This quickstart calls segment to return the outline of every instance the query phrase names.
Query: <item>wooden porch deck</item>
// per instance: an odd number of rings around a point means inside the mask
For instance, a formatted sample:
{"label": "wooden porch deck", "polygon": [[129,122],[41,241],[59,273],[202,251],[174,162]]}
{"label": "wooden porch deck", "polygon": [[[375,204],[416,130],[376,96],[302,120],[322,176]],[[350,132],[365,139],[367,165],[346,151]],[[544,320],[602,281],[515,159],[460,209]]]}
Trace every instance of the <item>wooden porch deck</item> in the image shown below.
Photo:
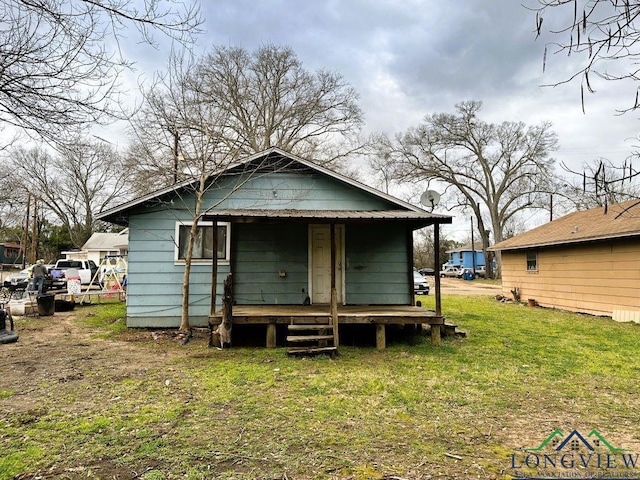
{"label": "wooden porch deck", "polygon": [[[338,306],[337,312],[338,318],[338,324],[371,324],[376,325],[376,344],[379,349],[385,348],[385,325],[390,324],[398,325],[415,324],[435,326],[439,328],[432,328],[432,341],[437,344],[440,342],[440,326],[444,325],[444,316],[436,315],[435,311],[413,306],[379,305],[381,306]],[[330,305],[234,305],[232,311],[232,323],[237,324],[262,324],[267,325],[267,332],[266,347],[276,347],[276,325],[281,324],[293,325],[300,324],[330,324],[332,320]],[[222,311],[216,311],[214,315],[209,317],[209,324],[212,329],[221,323],[222,317]]]}

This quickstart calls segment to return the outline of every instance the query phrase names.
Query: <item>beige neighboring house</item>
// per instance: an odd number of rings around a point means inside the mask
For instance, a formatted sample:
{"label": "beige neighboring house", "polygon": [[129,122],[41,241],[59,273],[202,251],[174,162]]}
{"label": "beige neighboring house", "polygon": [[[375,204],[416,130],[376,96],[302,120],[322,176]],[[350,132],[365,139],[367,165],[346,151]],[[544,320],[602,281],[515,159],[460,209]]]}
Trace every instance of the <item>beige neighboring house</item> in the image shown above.
{"label": "beige neighboring house", "polygon": [[116,233],[107,233],[99,232],[93,233],[91,237],[85,243],[80,251],[61,252],[68,258],[93,260],[98,266],[106,255],[127,255],[128,251],[128,228]]}
{"label": "beige neighboring house", "polygon": [[573,213],[494,245],[491,249],[502,251],[502,283],[503,295],[512,298],[514,289],[519,289],[521,301],[535,300],[540,306],[597,315],[610,316],[615,320],[640,322],[640,199]]}

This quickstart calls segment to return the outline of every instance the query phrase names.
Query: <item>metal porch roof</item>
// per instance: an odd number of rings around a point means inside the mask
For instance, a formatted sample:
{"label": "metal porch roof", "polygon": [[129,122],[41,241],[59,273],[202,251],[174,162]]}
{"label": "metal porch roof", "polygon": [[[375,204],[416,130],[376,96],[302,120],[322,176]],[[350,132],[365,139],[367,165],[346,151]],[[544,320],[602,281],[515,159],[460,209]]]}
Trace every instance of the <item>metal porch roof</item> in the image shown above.
{"label": "metal porch roof", "polygon": [[415,228],[419,228],[435,224],[451,223],[453,219],[449,216],[417,211],[401,210],[367,211],[341,210],[300,210],[286,209],[282,210],[264,209],[226,209],[224,210],[214,210],[203,214],[202,219],[207,220],[229,221],[240,222],[275,221],[326,222],[340,221],[347,223],[368,223],[380,221],[391,221],[412,224]]}

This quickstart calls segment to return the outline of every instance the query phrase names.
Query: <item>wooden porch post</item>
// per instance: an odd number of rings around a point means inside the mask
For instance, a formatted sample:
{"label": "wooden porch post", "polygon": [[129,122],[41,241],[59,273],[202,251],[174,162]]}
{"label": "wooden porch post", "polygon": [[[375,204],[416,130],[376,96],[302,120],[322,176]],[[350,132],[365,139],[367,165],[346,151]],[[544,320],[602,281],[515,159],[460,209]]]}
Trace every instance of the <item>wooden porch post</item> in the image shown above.
{"label": "wooden porch post", "polygon": [[440,247],[439,228],[439,224],[435,222],[434,227],[434,250],[435,290],[435,311],[436,315],[441,315],[441,281],[439,273],[440,267],[440,258],[439,251]]}
{"label": "wooden porch post", "polygon": [[217,225],[217,220],[214,219],[213,224],[213,248],[212,271],[211,298],[210,315],[211,318],[215,316],[215,311],[217,299],[217,272],[218,268],[217,247],[218,238]]}
{"label": "wooden porch post", "polygon": [[339,347],[338,321],[338,314],[336,282],[336,239],[335,224],[331,222],[330,227],[331,259],[331,315],[333,327],[333,337],[334,347]]}
{"label": "wooden porch post", "polygon": [[[439,273],[440,265],[440,258],[439,251],[440,247],[439,228],[439,223],[434,223],[434,248],[435,292],[435,312],[437,316],[442,316],[441,307],[441,281]],[[441,336],[440,325],[431,325],[431,335],[432,343],[437,346],[440,345]]]}
{"label": "wooden porch post", "polygon": [[376,348],[379,350],[384,350],[386,347],[386,327],[384,323],[378,323],[380,324],[376,324]]}
{"label": "wooden porch post", "polygon": [[271,322],[267,324],[266,341],[266,348],[275,348],[277,343],[277,336],[276,323],[272,322]]}
{"label": "wooden porch post", "polygon": [[209,333],[209,347],[217,346],[216,341],[214,341],[214,325],[212,322],[215,316],[215,312],[217,296],[217,224],[217,220],[213,219],[213,256],[212,260],[211,293],[211,303],[208,324],[210,332]]}

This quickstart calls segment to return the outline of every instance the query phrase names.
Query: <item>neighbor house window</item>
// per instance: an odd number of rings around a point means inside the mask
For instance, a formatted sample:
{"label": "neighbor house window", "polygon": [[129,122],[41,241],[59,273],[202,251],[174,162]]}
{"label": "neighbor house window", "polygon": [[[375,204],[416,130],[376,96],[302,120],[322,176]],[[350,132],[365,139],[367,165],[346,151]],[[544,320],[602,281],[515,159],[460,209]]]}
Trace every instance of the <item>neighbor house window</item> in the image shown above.
{"label": "neighbor house window", "polygon": [[[213,241],[213,224],[210,222],[200,222],[198,225],[192,255],[192,261],[210,261],[213,257],[214,248]],[[176,223],[176,235],[177,243],[175,255],[176,262],[184,262],[187,254],[189,239],[189,234],[192,226],[192,222]],[[215,250],[217,253],[217,260],[225,262],[229,261],[229,223],[218,223],[217,228],[218,233],[217,244]]]}
{"label": "neighbor house window", "polygon": [[537,251],[535,250],[528,250],[526,256],[527,267],[527,271],[536,271],[538,270],[537,259]]}

